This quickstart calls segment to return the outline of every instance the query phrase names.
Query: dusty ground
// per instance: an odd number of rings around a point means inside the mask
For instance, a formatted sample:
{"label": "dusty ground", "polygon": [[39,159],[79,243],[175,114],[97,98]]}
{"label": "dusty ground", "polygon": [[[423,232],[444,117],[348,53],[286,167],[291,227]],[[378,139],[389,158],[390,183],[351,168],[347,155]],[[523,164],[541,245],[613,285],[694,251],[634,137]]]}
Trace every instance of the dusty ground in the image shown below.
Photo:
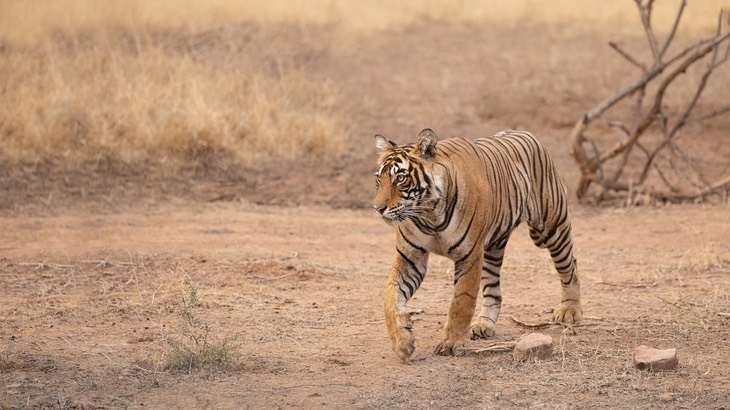
{"label": "dusty ground", "polygon": [[[350,136],[350,152],[325,163],[268,164],[238,171],[225,161],[174,173],[141,170],[109,160],[76,169],[48,162],[0,169],[0,274],[0,408],[262,408],[319,407],[392,408],[727,408],[730,402],[730,211],[728,204],[619,209],[574,208],[576,251],[582,277],[586,319],[571,332],[555,326],[539,330],[555,338],[556,350],[552,361],[515,365],[509,353],[471,353],[459,358],[433,356],[450,296],[450,263],[434,258],[425,282],[413,300],[417,349],[411,364],[401,364],[389,347],[382,318],[382,291],[393,250],[393,233],[366,209],[372,192],[373,134],[378,132],[403,142],[428,125],[441,133],[475,137],[507,128],[530,129],[543,136],[571,189],[577,174],[564,139],[577,115],[595,103],[612,84],[623,84],[628,68],[603,49],[609,33],[564,33],[557,29],[503,29],[491,27],[451,27],[435,24],[360,39],[357,47],[330,42],[316,47],[329,34],[296,30],[261,34],[263,46],[244,47],[243,55],[255,49],[261,61],[295,65],[316,79],[333,82],[342,90],[342,108]],[[543,321],[557,301],[559,286],[546,252],[533,248],[524,230],[519,230],[508,247],[503,276],[504,303],[496,341],[512,341],[529,331],[510,320]],[[633,369],[631,353],[637,344],[677,348],[680,364],[675,372],[649,373]],[[190,371],[168,369],[176,345],[193,347],[207,335],[206,345],[218,349],[225,364]],[[705,128],[703,137],[717,143],[716,154],[725,155],[726,127]],[[220,51],[224,53],[236,30],[223,30]],[[485,347],[490,341],[476,341],[469,348]]]}
{"label": "dusty ground", "polygon": [[[596,210],[578,207],[575,212],[577,252],[582,274],[586,319],[573,333],[557,327],[538,330],[554,337],[557,347],[552,361],[515,365],[509,353],[473,353],[463,357],[433,356],[450,295],[450,265],[445,259],[433,259],[426,281],[410,304],[415,310],[417,347],[412,364],[402,364],[389,347],[382,318],[381,295],[393,247],[392,232],[367,211],[263,207],[241,204],[196,205],[131,208],[121,213],[103,215],[69,212],[56,216],[2,218],[2,353],[0,360],[1,406],[202,408],[323,407],[493,408],[540,407],[723,408],[730,394],[730,288],[728,232],[730,225],[728,207],[673,207],[665,209]],[[509,245],[503,276],[504,305],[496,341],[510,341],[529,331],[512,322],[511,317],[534,323],[550,318],[548,311],[557,301],[559,286],[546,253],[533,247],[525,230],[518,230]],[[211,343],[232,342],[234,365],[218,370],[165,371],[166,339],[178,340],[200,330],[186,325],[180,310],[192,287],[198,292],[195,319],[209,324]],[[680,364],[676,371],[652,374],[632,368],[632,349],[639,344],[678,349]],[[489,341],[474,341],[469,348],[485,347]]]}

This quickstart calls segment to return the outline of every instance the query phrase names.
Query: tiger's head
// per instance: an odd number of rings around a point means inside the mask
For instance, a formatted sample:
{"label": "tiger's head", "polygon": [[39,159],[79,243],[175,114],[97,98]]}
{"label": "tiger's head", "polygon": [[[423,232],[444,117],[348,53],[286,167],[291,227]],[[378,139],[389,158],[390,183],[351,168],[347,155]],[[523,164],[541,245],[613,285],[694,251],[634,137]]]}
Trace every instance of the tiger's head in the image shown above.
{"label": "tiger's head", "polygon": [[437,137],[431,129],[424,129],[419,133],[416,144],[398,145],[381,135],[375,135],[375,145],[381,152],[378,169],[375,174],[376,180],[376,193],[373,203],[374,210],[380,214],[385,222],[391,225],[396,225],[409,218],[423,216],[431,213],[442,192],[438,179],[434,174],[433,166],[436,153]]}

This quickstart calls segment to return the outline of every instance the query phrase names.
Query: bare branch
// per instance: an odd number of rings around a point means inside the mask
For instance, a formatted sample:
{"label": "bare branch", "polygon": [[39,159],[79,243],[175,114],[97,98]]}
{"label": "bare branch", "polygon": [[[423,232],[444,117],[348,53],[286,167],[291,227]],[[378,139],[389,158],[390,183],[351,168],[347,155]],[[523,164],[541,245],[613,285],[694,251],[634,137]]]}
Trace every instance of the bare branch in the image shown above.
{"label": "bare branch", "polygon": [[573,156],[583,175],[590,174],[592,171],[592,167],[587,159],[586,153],[583,147],[583,142],[585,141],[585,137],[583,133],[585,130],[589,121],[587,115],[584,115],[575,125],[571,133],[571,143]]}
{"label": "bare branch", "polygon": [[704,73],[703,74],[693,97],[688,104],[680,118],[672,128],[667,137],[670,139],[675,135],[680,128],[686,124],[691,113],[694,109],[705,88],[707,82],[714,69],[714,65],[717,55],[718,47],[714,47],[714,50],[712,60],[708,65]]}
{"label": "bare branch", "polygon": [[623,122],[617,121],[609,121],[608,125],[613,128],[617,128],[621,130],[626,136],[628,136],[632,133],[630,131]]}
{"label": "bare branch", "polygon": [[643,72],[647,72],[647,67],[642,63],[637,60],[620,47],[618,43],[614,41],[609,41],[609,46],[619,53],[622,56],[632,64],[637,67],[641,69]]}
{"label": "bare branch", "polygon": [[730,176],[728,176],[714,183],[709,187],[700,193],[700,195],[704,197],[705,196],[720,190],[724,188],[730,188]]}
{"label": "bare branch", "polygon": [[615,94],[605,99],[590,111],[586,115],[586,124],[598,117],[617,103],[643,87],[649,82],[661,74],[665,68],[683,57],[691,51],[701,47],[712,41],[711,39],[705,39],[687,47],[679,52],[669,60],[662,64],[649,69],[643,76],[625,87]]}
{"label": "bare branch", "polygon": [[[706,178],[702,172],[697,166],[690,155],[684,150],[675,142],[671,142],[670,146],[673,156],[686,163],[689,168],[695,175],[696,181],[691,181],[687,175],[686,180],[693,184],[696,188],[701,189],[706,188],[711,186],[711,184]],[[670,163],[674,162],[670,160]]]}
{"label": "bare branch", "polygon": [[[691,158],[681,149],[675,143],[671,143],[669,151],[672,154],[669,158],[669,164],[676,175],[682,180],[693,186],[699,190],[707,187],[711,184],[705,183],[704,179],[700,173],[693,167]],[[680,168],[681,164],[679,164],[677,160],[686,163],[687,167],[681,166],[684,168],[697,174],[694,177],[684,170]]]}
{"label": "bare branch", "polygon": [[637,90],[638,95],[635,101],[634,107],[633,120],[634,124],[638,123],[641,117],[642,110],[644,99],[646,95],[646,85]]}
{"label": "bare branch", "polygon": [[651,16],[653,5],[653,0],[649,0],[645,6],[641,4],[641,0],[635,0],[639,9],[642,23],[656,65],[661,64],[661,58],[656,37],[651,26]]}
{"label": "bare branch", "polygon": [[[723,12],[719,16],[717,29],[714,37],[705,39],[682,49],[670,57],[665,57],[674,39],[687,2],[681,1],[669,35],[660,48],[651,23],[653,0],[634,0],[639,12],[654,63],[648,67],[626,51],[617,42],[609,41],[609,46],[630,63],[642,71],[642,76],[602,101],[579,119],[573,128],[570,136],[574,157],[581,170],[581,176],[576,193],[581,200],[594,181],[599,187],[597,198],[602,201],[619,199],[612,192],[627,193],[629,202],[633,202],[635,193],[663,198],[683,198],[688,196],[678,188],[690,184],[699,190],[694,197],[701,197],[710,187],[718,187],[714,192],[730,184],[726,177],[721,186],[710,183],[697,163],[673,141],[687,122],[705,120],[730,112],[729,106],[701,116],[691,116],[706,88],[709,78],[716,68],[730,60],[730,33],[722,34]],[[595,142],[585,134],[591,122],[622,101],[635,95],[632,121],[627,124],[617,121],[610,121],[607,125],[620,131],[623,137],[611,148],[601,152]],[[664,98],[669,88],[679,76],[711,53],[710,58],[689,101],[671,125],[667,113],[663,112]],[[658,121],[664,139],[650,149],[639,142],[639,138]],[[652,169],[672,193],[647,192],[646,182]],[[642,160],[641,173],[637,181],[622,175],[627,166],[636,164],[636,160]],[[647,89],[656,80],[659,85],[653,87],[652,100],[648,107],[643,107]],[[679,176],[679,180],[670,179],[664,171],[666,166],[671,166]],[[638,148],[645,158],[637,158],[632,154],[634,146]],[[620,155],[615,167],[607,165]],[[661,155],[668,146],[669,150],[668,156]],[[618,179],[629,179],[628,183]]]}
{"label": "bare branch", "polygon": [[660,58],[663,57],[675,35],[685,7],[686,7],[686,0],[682,0],[676,17],[671,31],[669,35],[664,44],[664,45],[659,53]]}
{"label": "bare branch", "polygon": [[707,120],[724,114],[730,112],[730,106],[723,108],[701,116],[689,118],[687,120],[688,124],[690,122],[697,122]]}
{"label": "bare branch", "polygon": [[647,155],[647,159],[641,172],[637,183],[643,184],[648,177],[651,167],[655,164],[654,159],[662,149],[656,149]]}
{"label": "bare branch", "polygon": [[728,176],[712,184],[712,186],[696,194],[681,194],[673,195],[671,199],[682,201],[695,200],[701,200],[712,194],[726,190],[730,191],[730,176]]}
{"label": "bare branch", "polygon": [[[720,41],[711,43],[712,47],[713,55],[712,59],[703,74],[693,97],[688,104],[680,118],[675,124],[670,131],[665,132],[666,138],[655,150],[654,154],[650,155],[647,166],[651,163],[655,157],[655,153],[661,150],[669,144],[680,128],[686,125],[692,112],[705,88],[707,81],[717,65],[715,61],[717,54],[719,43],[730,38],[730,33],[720,37]],[[666,78],[660,89],[663,93],[662,89],[665,89],[674,78]],[[697,60],[688,59],[680,68],[686,65],[687,67]],[[711,50],[707,50],[707,52],[703,53],[700,58]],[[676,72],[675,76],[681,72]],[[719,25],[723,22],[720,20]]]}
{"label": "bare branch", "polygon": [[629,158],[632,151],[632,147],[630,147],[625,151],[622,159],[614,174],[610,179],[610,183],[615,183],[620,177],[624,170]]}
{"label": "bare branch", "polygon": [[[712,41],[703,47],[696,49],[694,53],[689,56],[677,67],[664,78],[657,91],[654,98],[654,105],[641,121],[630,137],[618,143],[610,150],[601,156],[600,162],[604,162],[618,155],[630,145],[634,143],[653,122],[660,111],[663,98],[667,88],[675,79],[679,75],[686,72],[687,68],[716,48],[718,44],[730,37],[730,32]],[[697,103],[694,98],[690,110]],[[672,135],[679,128],[675,126]],[[681,128],[685,121],[681,121]],[[700,89],[699,94],[702,94]]]}
{"label": "bare branch", "polygon": [[654,167],[657,172],[657,174],[665,185],[669,188],[670,191],[674,193],[679,193],[679,190],[670,183],[667,179],[662,170],[659,166],[654,163]]}

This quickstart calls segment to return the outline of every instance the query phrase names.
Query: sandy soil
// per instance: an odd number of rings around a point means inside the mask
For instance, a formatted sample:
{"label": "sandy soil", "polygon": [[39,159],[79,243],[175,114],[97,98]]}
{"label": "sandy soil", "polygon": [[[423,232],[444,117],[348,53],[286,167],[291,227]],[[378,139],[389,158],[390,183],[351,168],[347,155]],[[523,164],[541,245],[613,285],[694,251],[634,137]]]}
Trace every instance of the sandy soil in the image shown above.
{"label": "sandy soil", "polygon": [[[342,90],[342,108],[350,136],[349,152],[326,163],[267,164],[235,171],[229,163],[165,174],[111,161],[77,169],[45,163],[0,169],[0,408],[345,408],[727,408],[730,403],[730,219],[729,205],[687,205],[653,208],[599,209],[573,205],[576,246],[584,295],[585,321],[571,330],[556,326],[533,330],[511,321],[538,322],[548,319],[560,290],[547,253],[533,247],[524,228],[517,231],[508,247],[502,279],[504,302],[495,341],[512,341],[535,330],[553,336],[556,346],[552,360],[518,364],[509,353],[477,352],[491,341],[473,341],[459,358],[433,356],[451,294],[452,266],[446,259],[434,258],[425,282],[411,302],[417,345],[412,363],[402,364],[390,349],[382,317],[382,291],[393,252],[393,232],[366,209],[372,194],[373,134],[381,133],[404,143],[424,127],[474,137],[507,128],[527,128],[543,136],[571,189],[578,175],[564,140],[577,115],[625,80],[629,68],[604,50],[609,33],[565,33],[560,30],[451,27],[435,24],[363,38],[359,47],[324,40],[330,34],[296,30],[275,34],[256,47],[260,60],[295,66],[315,79],[332,82]],[[678,350],[679,366],[674,372],[650,373],[632,367],[632,350],[641,344]],[[184,350],[217,352],[216,359],[191,369],[172,369],[174,354]],[[726,129],[722,124],[704,129],[703,138],[716,144],[715,154],[727,161]]]}
{"label": "sandy soil", "polygon": [[[509,353],[474,353],[491,341],[472,341],[463,357],[440,357],[433,354],[451,295],[451,264],[443,258],[433,259],[425,282],[410,304],[414,311],[417,349],[410,364],[401,363],[390,349],[382,318],[382,291],[393,248],[393,232],[369,212],[312,207],[282,208],[230,203],[224,204],[132,208],[115,214],[66,213],[56,216],[2,218],[2,301],[1,367],[2,407],[44,406],[66,408],[120,407],[181,408],[344,407],[475,408],[543,407],[722,408],[730,395],[730,307],[728,266],[730,217],[727,206],[615,210],[575,209],[575,231],[585,299],[585,321],[572,332],[556,327],[536,330],[552,336],[557,344],[552,361],[516,364]],[[511,321],[512,316],[528,323],[548,320],[550,308],[557,302],[559,286],[546,252],[533,247],[525,230],[519,229],[508,246],[503,276],[504,305],[495,341],[512,341],[530,331]],[[208,323],[210,344],[231,341],[234,364],[222,368],[173,371],[164,369],[169,339],[184,340],[198,329],[187,323],[180,314],[191,288],[197,290],[196,321]],[[680,364],[676,371],[652,374],[632,368],[632,350],[639,344],[678,349]]]}

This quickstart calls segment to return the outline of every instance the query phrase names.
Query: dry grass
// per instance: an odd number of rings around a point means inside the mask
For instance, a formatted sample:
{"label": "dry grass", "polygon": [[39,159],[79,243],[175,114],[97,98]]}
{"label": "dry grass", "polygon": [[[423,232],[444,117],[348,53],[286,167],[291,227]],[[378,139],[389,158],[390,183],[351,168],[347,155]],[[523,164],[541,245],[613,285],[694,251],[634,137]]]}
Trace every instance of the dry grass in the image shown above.
{"label": "dry grass", "polygon": [[681,259],[677,269],[680,272],[688,272],[725,271],[730,266],[730,262],[721,256],[722,253],[719,244],[714,242],[709,242],[692,247],[690,250],[685,252]]}
{"label": "dry grass", "polygon": [[[187,27],[194,31],[242,21],[267,23],[338,24],[349,32],[366,33],[374,30],[400,28],[426,19],[452,23],[507,24],[559,24],[581,29],[599,26],[624,31],[636,32],[641,29],[633,2],[592,0],[577,2],[573,0],[557,0],[547,3],[540,0],[525,0],[506,2],[471,0],[401,0],[396,2],[381,0],[363,2],[354,0],[312,0],[304,2],[293,2],[285,0],[249,1],[216,0],[212,1],[188,0],[175,1],[165,0],[152,2],[141,0],[97,2],[93,0],[53,1],[31,0],[27,1],[1,0],[0,7],[4,11],[0,17],[0,38],[11,43],[33,44],[43,40],[51,33],[58,32],[74,33],[80,30],[96,30],[110,25],[131,30],[146,27],[169,28]],[[701,2],[692,2],[685,12],[683,31],[710,33],[714,28],[714,19],[707,20],[708,15],[715,16],[721,7],[728,7],[724,0],[706,0]],[[679,1],[657,1],[653,18],[662,26],[669,25],[675,14]],[[659,27],[663,31],[670,27]]]}
{"label": "dry grass", "polygon": [[49,156],[73,159],[112,154],[126,161],[154,158],[161,162],[194,156],[202,152],[231,152],[246,162],[254,161],[264,153],[284,159],[335,152],[341,147],[342,131],[334,113],[336,94],[333,90],[313,84],[295,70],[274,75],[261,72],[242,72],[227,61],[202,61],[190,53],[164,49],[161,45],[137,44],[131,49],[123,42],[95,41],[80,45],[81,37],[72,37],[66,42],[50,41],[38,50],[10,50],[0,62],[0,79],[3,97],[0,101],[0,134],[3,140],[2,156],[19,161],[32,161]]}
{"label": "dry grass", "polygon": [[[52,156],[67,161],[97,159],[110,156],[129,162],[140,160],[166,164],[198,157],[202,153],[226,153],[247,163],[271,159],[315,158],[340,152],[344,146],[345,126],[337,110],[338,90],[313,80],[295,66],[267,68],[256,62],[250,64],[251,53],[243,57],[222,53],[204,57],[189,45],[203,32],[242,23],[274,29],[281,24],[326,26],[333,30],[325,41],[353,40],[377,30],[396,29],[430,19],[455,24],[548,24],[563,28],[582,29],[598,25],[622,32],[636,30],[636,13],[631,2],[575,2],[568,0],[546,3],[535,0],[514,2],[448,1],[444,0],[385,2],[381,0],[369,2],[318,0],[309,2],[269,1],[236,2],[231,0],[203,1],[26,1],[0,0],[0,158],[16,162],[35,162]],[[702,33],[712,29],[715,14],[722,2],[713,0],[691,5],[686,12],[685,30]],[[669,22],[676,5],[661,4],[654,15],[659,22]],[[216,47],[231,38],[213,38]]]}
{"label": "dry grass", "polygon": [[187,288],[185,294],[181,297],[179,309],[180,310],[181,324],[178,334],[168,336],[166,348],[162,355],[166,357],[165,368],[180,371],[191,373],[195,370],[215,370],[235,367],[237,360],[237,353],[238,347],[233,339],[227,338],[221,338],[211,332],[211,328],[201,313],[197,287],[187,278],[185,282]]}

